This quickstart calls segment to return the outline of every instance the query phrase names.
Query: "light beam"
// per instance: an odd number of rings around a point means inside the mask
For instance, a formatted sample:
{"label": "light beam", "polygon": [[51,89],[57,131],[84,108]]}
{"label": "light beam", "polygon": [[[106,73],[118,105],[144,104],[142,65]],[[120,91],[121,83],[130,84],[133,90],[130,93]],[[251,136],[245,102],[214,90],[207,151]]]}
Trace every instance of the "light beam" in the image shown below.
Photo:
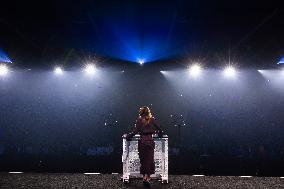
{"label": "light beam", "polygon": [[85,72],[90,75],[94,74],[96,71],[96,69],[94,65],[92,64],[87,64],[85,67]]}
{"label": "light beam", "polygon": [[190,76],[191,75],[194,77],[198,77],[196,76],[200,75],[202,69],[201,69],[200,65],[196,64],[192,65],[189,69]]}
{"label": "light beam", "polygon": [[224,71],[224,75],[229,78],[231,78],[235,77],[236,73],[236,71],[234,67],[230,66],[229,66],[225,68]]}
{"label": "light beam", "polygon": [[141,65],[143,65],[145,63],[144,59],[138,59],[138,63]]}
{"label": "light beam", "polygon": [[60,67],[56,67],[54,70],[55,74],[59,75],[63,74],[63,69]]}
{"label": "light beam", "polygon": [[8,74],[8,70],[9,71],[7,66],[5,64],[1,64],[0,67],[0,76],[4,76]]}

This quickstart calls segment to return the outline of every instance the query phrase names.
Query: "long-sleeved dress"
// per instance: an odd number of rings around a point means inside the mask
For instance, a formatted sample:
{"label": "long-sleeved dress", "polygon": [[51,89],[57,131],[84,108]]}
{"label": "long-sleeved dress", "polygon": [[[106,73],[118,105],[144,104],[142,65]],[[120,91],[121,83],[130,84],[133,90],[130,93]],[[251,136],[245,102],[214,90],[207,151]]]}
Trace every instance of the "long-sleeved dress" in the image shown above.
{"label": "long-sleeved dress", "polygon": [[155,143],[154,142],[152,136],[152,134],[157,133],[161,137],[163,132],[161,128],[156,122],[154,118],[150,118],[149,122],[143,123],[142,118],[138,118],[136,122],[136,123],[135,127],[131,133],[127,135],[128,140],[136,134],[140,134],[140,139],[138,142],[138,150],[141,167],[140,168],[140,173],[144,175],[146,174],[150,175],[155,173],[154,154]]}

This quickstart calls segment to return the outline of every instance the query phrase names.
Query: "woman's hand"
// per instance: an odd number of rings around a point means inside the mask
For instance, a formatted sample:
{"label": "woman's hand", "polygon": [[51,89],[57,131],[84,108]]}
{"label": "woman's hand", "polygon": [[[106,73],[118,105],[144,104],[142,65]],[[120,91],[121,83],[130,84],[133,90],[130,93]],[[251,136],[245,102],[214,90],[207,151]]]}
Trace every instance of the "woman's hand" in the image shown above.
{"label": "woman's hand", "polygon": [[161,131],[159,132],[158,133],[158,137],[161,138],[163,137],[163,132]]}

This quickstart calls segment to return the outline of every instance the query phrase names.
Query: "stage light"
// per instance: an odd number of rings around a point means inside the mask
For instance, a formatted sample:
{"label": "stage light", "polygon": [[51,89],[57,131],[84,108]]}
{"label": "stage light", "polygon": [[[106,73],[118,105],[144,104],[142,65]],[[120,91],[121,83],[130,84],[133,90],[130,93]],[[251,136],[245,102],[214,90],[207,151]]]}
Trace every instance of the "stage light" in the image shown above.
{"label": "stage light", "polygon": [[284,64],[284,56],[282,56],[277,64]]}
{"label": "stage light", "polygon": [[94,65],[92,64],[87,64],[85,67],[85,72],[88,74],[94,74],[96,71],[96,69]]}
{"label": "stage light", "polygon": [[8,74],[8,68],[5,64],[1,64],[3,65],[0,65],[0,76],[4,76]]}
{"label": "stage light", "polygon": [[145,63],[144,59],[138,59],[138,63],[141,65],[143,65]]}
{"label": "stage light", "polygon": [[59,75],[63,74],[63,71],[61,67],[56,67],[54,70],[55,74]]}
{"label": "stage light", "polygon": [[224,75],[227,77],[234,77],[236,75],[236,71],[234,67],[230,66],[229,66],[225,68],[224,71]]}
{"label": "stage light", "polygon": [[194,76],[192,77],[197,77],[199,74],[200,76],[201,68],[198,64],[195,64],[191,66],[189,70],[190,75]]}

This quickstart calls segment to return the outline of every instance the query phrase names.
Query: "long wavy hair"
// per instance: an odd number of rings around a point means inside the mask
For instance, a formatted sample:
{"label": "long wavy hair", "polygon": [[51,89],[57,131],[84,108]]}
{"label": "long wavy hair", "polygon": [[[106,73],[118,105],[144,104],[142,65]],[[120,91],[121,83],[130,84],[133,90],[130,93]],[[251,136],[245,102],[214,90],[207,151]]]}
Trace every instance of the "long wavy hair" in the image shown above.
{"label": "long wavy hair", "polygon": [[140,108],[139,111],[139,119],[141,119],[142,123],[145,125],[149,123],[152,117],[151,111],[150,111],[149,107],[145,106],[144,106]]}

